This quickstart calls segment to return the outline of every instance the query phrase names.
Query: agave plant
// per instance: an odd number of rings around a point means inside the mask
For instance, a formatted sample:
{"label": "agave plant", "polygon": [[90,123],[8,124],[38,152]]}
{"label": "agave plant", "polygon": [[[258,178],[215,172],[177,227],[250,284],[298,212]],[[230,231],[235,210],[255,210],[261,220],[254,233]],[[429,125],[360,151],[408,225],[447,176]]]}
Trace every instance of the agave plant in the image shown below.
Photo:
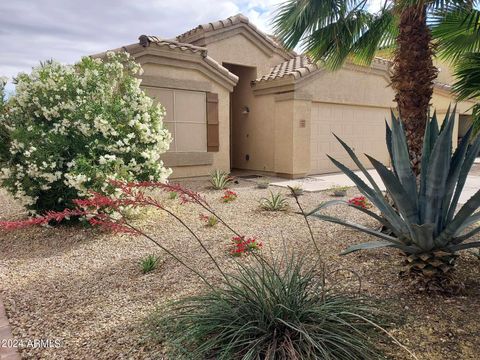
{"label": "agave plant", "polygon": [[211,175],[210,179],[210,183],[213,189],[218,190],[222,190],[228,187],[228,186],[233,180],[233,178],[227,173],[219,170],[215,170]]}
{"label": "agave plant", "polygon": [[280,192],[274,193],[270,191],[270,196],[268,197],[261,198],[259,202],[260,203],[260,207],[264,210],[271,211],[281,211],[285,210],[288,205],[287,199]]}
{"label": "agave plant", "polygon": [[[386,200],[383,193],[349,146],[340,139],[336,137],[369,182],[371,187],[343,164],[330,157],[331,161],[355,183],[358,188],[381,212],[382,217],[371,211],[340,200],[328,201],[308,214],[330,222],[341,224],[375,236],[381,240],[354,245],[348,248],[343,254],[359,250],[387,247],[397,248],[405,253],[407,269],[410,273],[420,273],[428,277],[440,276],[452,270],[458,251],[471,248],[480,247],[480,241],[464,242],[480,231],[480,226],[475,225],[480,219],[480,212],[474,212],[480,207],[480,191],[476,192],[456,213],[458,202],[469,172],[480,149],[480,136],[470,144],[472,128],[464,137],[452,155],[452,138],[455,114],[455,109],[451,114],[449,110],[440,129],[435,115],[428,121],[424,137],[421,172],[417,180],[410,166],[405,132],[401,121],[392,114],[392,127],[386,126],[386,140],[392,166],[391,170],[375,159],[366,155],[381,178],[394,203],[394,207]],[[391,235],[357,224],[322,214],[319,211],[333,205],[342,204],[354,207],[377,220],[391,230]]]}

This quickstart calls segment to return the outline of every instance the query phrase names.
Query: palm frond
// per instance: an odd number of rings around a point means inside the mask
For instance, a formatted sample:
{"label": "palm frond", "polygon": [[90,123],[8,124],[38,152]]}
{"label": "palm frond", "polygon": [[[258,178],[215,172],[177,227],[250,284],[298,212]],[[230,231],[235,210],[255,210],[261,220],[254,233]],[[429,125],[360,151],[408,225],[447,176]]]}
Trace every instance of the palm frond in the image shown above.
{"label": "palm frond", "polygon": [[465,54],[471,52],[476,52],[480,51],[480,11],[476,9],[463,9],[465,8],[447,12],[440,12],[435,14],[432,19],[432,35],[437,40],[438,46],[438,53],[441,58],[452,61],[457,61]]}

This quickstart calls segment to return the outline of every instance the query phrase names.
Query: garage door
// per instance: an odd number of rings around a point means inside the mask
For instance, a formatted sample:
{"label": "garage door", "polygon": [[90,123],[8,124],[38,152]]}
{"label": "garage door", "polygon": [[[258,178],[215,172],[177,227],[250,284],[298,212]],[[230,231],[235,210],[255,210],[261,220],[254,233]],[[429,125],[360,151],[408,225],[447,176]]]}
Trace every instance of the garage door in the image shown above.
{"label": "garage door", "polygon": [[356,168],[353,162],[340,144],[331,134],[334,133],[352,147],[366,167],[372,167],[362,154],[366,153],[385,163],[388,163],[388,152],[385,143],[385,120],[389,115],[388,109],[370,107],[321,103],[312,103],[311,122],[311,174],[319,174],[339,171],[325,155],[328,154],[351,168]]}

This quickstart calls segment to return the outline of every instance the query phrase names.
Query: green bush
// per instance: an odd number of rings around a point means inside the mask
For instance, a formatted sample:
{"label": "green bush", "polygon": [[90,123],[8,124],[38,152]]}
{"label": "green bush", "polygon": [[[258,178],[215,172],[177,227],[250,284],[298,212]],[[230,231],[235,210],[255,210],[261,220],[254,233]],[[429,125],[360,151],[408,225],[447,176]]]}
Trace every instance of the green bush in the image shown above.
{"label": "green bush", "polygon": [[222,190],[228,187],[228,186],[233,180],[233,178],[227,173],[219,170],[215,170],[211,175],[210,182],[213,189],[218,190]]}
{"label": "green bush", "polygon": [[379,315],[366,300],[327,291],[316,266],[307,266],[299,257],[289,256],[271,264],[256,256],[256,266],[243,266],[221,286],[202,295],[189,297],[176,302],[164,309],[159,310],[151,319],[154,334],[159,335],[172,358],[193,359],[338,359],[377,359],[382,357],[374,344],[375,325],[373,321]]}
{"label": "green bush", "polygon": [[109,180],[116,179],[130,181],[165,181],[170,173],[159,159],[160,155],[168,149],[172,137],[163,126],[164,108],[155,104],[140,88],[140,80],[134,77],[141,72],[140,66],[133,61],[127,53],[108,52],[104,60],[86,57],[73,66],[67,66],[51,61],[34,68],[31,74],[20,74],[16,79],[16,93],[8,100],[8,110],[0,115],[0,126],[8,130],[1,140],[9,144],[0,153],[0,184],[5,187],[30,210],[40,212],[70,208],[72,199],[86,197],[87,189],[111,194],[114,190],[109,184]]}
{"label": "green bush", "polygon": [[286,209],[288,205],[287,199],[283,196],[280,192],[274,193],[270,191],[270,195],[271,196],[260,199],[260,206],[263,210],[272,211],[282,211]]}
{"label": "green bush", "polygon": [[144,274],[148,273],[156,269],[158,265],[159,259],[158,257],[152,254],[146,257],[142,259],[141,258],[140,264],[142,271]]}

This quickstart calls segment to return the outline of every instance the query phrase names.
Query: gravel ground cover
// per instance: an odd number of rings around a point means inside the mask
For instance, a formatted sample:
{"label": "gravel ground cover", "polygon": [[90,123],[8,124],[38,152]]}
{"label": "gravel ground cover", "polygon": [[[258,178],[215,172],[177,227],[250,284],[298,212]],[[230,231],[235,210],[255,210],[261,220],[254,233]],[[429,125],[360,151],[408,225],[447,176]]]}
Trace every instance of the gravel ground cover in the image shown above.
{"label": "gravel ground cover", "polygon": [[[146,359],[161,358],[163,349],[149,338],[145,321],[154,309],[174,299],[200,291],[203,285],[197,278],[146,240],[121,234],[111,234],[96,230],[77,227],[33,228],[0,234],[0,287],[15,339],[35,339],[60,340],[60,347],[21,348],[21,355],[27,359]],[[354,271],[361,278],[362,294],[373,297],[390,312],[399,316],[388,330],[421,359],[478,359],[480,355],[480,326],[478,320],[480,309],[480,261],[471,253],[463,253],[456,274],[467,285],[464,294],[455,297],[431,296],[410,292],[398,275],[401,257],[395,250],[379,250],[342,256],[337,255],[349,245],[365,240],[366,236],[337,225],[313,220],[313,227],[328,270],[347,269],[335,273],[345,291],[358,291],[358,281],[348,270]],[[208,190],[206,180],[182,181],[183,186],[202,192],[221,216],[240,232],[248,236],[255,236],[264,243],[263,253],[267,256],[275,256],[283,251],[284,244],[310,258],[315,253],[302,217],[297,216],[293,198],[289,198],[290,210],[272,213],[259,210],[258,199],[269,194],[268,190],[257,189],[254,182],[241,180],[232,187],[239,195],[237,200],[230,203],[221,202],[222,191]],[[144,213],[134,222],[185,259],[214,282],[220,280],[212,264],[186,230],[162,213],[152,211]],[[226,254],[231,235],[221,224],[209,229],[198,218],[202,211],[193,204],[182,205],[164,196],[166,203],[194,228],[223,267],[230,271],[235,268],[233,259]],[[0,220],[11,220],[24,216],[22,209],[4,191],[0,189]],[[330,213],[372,226],[372,221],[360,212],[343,207],[329,209]],[[143,275],[138,261],[149,254],[161,255],[160,265],[154,272]],[[301,201],[307,210],[330,198],[329,191],[303,194]],[[390,344],[385,347],[393,359],[407,359],[408,355],[399,348]],[[348,198],[359,194],[356,188],[348,190]],[[270,190],[288,193],[287,189],[271,188]]]}

